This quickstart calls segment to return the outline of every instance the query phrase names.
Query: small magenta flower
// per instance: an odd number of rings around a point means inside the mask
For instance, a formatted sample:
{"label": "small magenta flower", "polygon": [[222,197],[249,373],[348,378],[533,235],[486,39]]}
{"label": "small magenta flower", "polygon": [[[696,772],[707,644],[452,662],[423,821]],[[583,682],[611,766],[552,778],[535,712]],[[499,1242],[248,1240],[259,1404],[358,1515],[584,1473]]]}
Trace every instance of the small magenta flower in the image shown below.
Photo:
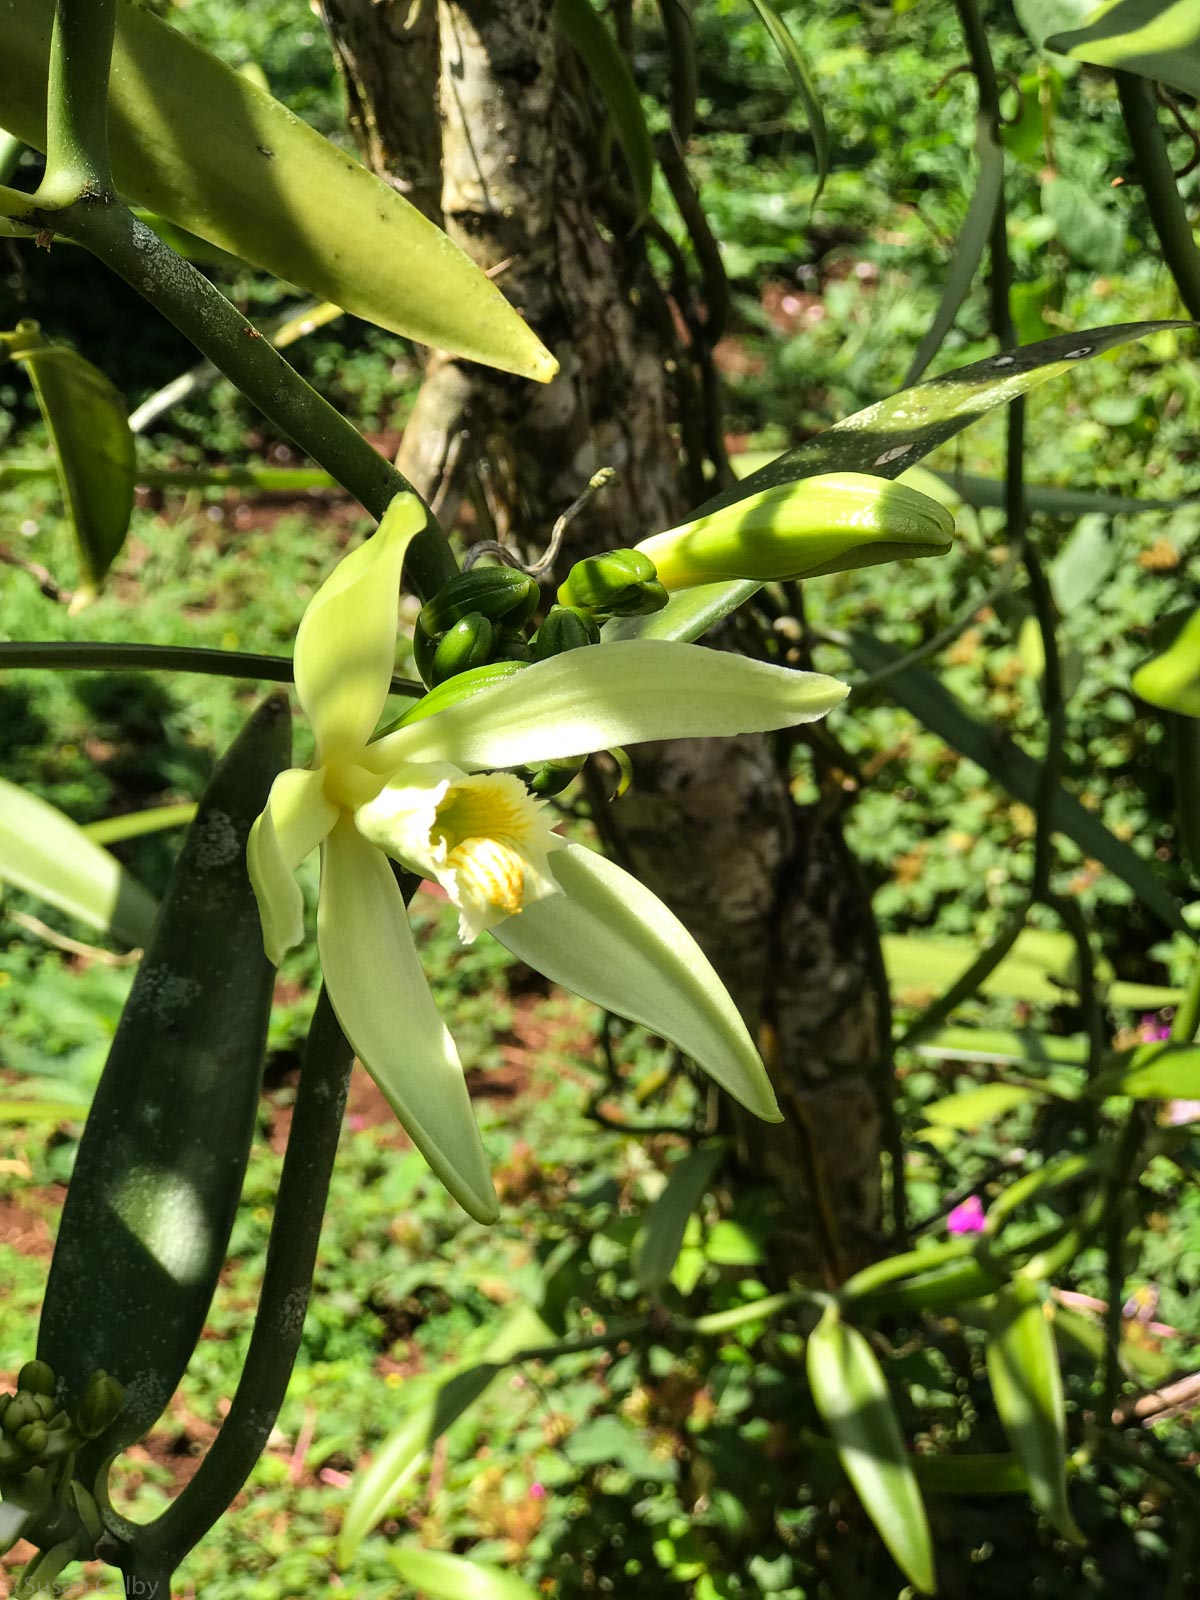
{"label": "small magenta flower", "polygon": [[1138,1030],[1139,1036],[1144,1042],[1157,1042],[1169,1040],[1171,1036],[1171,1028],[1160,1020],[1158,1016],[1152,1013],[1141,1016]]}
{"label": "small magenta flower", "polygon": [[976,1195],[972,1195],[951,1210],[946,1219],[946,1228],[949,1233],[958,1235],[983,1232],[986,1228],[986,1217],[981,1199]]}

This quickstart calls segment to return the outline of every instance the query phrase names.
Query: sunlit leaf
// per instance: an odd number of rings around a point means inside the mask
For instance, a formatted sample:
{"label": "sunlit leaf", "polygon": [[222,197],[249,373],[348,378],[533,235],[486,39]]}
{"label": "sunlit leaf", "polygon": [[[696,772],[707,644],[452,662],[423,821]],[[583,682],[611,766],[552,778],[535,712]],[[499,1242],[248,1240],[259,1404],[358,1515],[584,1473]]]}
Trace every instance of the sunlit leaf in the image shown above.
{"label": "sunlit leaf", "polygon": [[964,1131],[972,1131],[1018,1107],[1041,1098],[1035,1089],[1018,1085],[1001,1083],[989,1083],[931,1102],[922,1108],[922,1113],[932,1125]]}
{"label": "sunlit leaf", "polygon": [[655,1293],[669,1279],[682,1245],[688,1220],[700,1202],[724,1152],[723,1145],[716,1143],[693,1151],[674,1166],[663,1190],[648,1209],[642,1233],[634,1255],[634,1277],[644,1292]]}
{"label": "sunlit leaf", "polygon": [[0,335],[0,351],[21,364],[29,376],[54,449],[61,489],[77,542],[81,576],[72,609],[76,610],[94,597],[126,537],[132,512],[136,471],[135,446],[122,397],[105,375],[73,350],[44,341],[36,322],[25,321],[10,335]]}
{"label": "sunlit leaf", "polygon": [[157,910],[156,902],[119,862],[58,809],[26,790],[0,778],[0,884],[7,883],[128,944],[146,945]]}
{"label": "sunlit leaf", "polygon": [[1200,1044],[1165,1041],[1146,1044],[1136,1050],[1121,1064],[1099,1078],[1092,1087],[1092,1093],[1099,1098],[1105,1095],[1127,1095],[1137,1099],[1200,1099]]}
{"label": "sunlit leaf", "polygon": [[1017,1281],[998,1292],[988,1320],[987,1369],[997,1409],[1014,1452],[1025,1471],[1034,1504],[1063,1537],[1075,1543],[1084,1542],[1069,1508],[1066,1485],[1066,1441],[1062,1383],[1055,1340],[1041,1295],[1035,1284]]}
{"label": "sunlit leaf", "polygon": [[830,1305],[807,1341],[807,1371],[814,1402],[834,1441],[843,1468],[896,1563],[919,1592],[932,1595],[936,1590],[932,1542],[925,1508],[881,1367],[864,1335],[843,1321],[836,1306]]}
{"label": "sunlit leaf", "polygon": [[470,1406],[483,1395],[504,1368],[504,1363],[517,1351],[549,1340],[549,1330],[531,1307],[521,1303],[503,1323],[483,1352],[483,1359],[450,1375],[426,1401],[415,1408],[379,1447],[366,1470],[356,1477],[351,1498],[343,1519],[338,1544],[338,1562],[345,1567],[363,1539],[387,1513],[401,1490],[412,1478],[436,1442]]}
{"label": "sunlit leaf", "polygon": [[814,207],[824,187],[830,168],[830,144],[828,131],[818,92],[807,60],[782,16],[770,0],[750,0],[782,58],[803,106],[813,141],[817,173],[817,183],[813,198]]}
{"label": "sunlit leaf", "polygon": [[1093,10],[1082,27],[1047,37],[1044,47],[1091,64],[1134,73],[1190,95],[1200,95],[1200,9],[1193,0],[1108,0]]}
{"label": "sunlit leaf", "polygon": [[504,1569],[443,1552],[427,1551],[413,1547],[393,1546],[388,1553],[388,1560],[403,1580],[431,1600],[540,1600],[540,1592]]}
{"label": "sunlit leaf", "polygon": [[[115,183],[122,194],[224,250],[392,332],[508,371],[545,381],[556,371],[556,361],[478,266],[392,187],[312,129],[245,75],[234,71],[147,10],[120,0],[112,66],[108,125]],[[10,130],[38,149],[44,149],[47,70],[53,8],[37,0],[5,0],[0,58],[0,105]]]}
{"label": "sunlit leaf", "polygon": [[627,64],[607,26],[589,0],[555,0],[555,17],[562,32],[579,56],[596,86],[610,117],[630,171],[640,216],[645,216],[650,209],[654,166],[653,147],[637,87]]}

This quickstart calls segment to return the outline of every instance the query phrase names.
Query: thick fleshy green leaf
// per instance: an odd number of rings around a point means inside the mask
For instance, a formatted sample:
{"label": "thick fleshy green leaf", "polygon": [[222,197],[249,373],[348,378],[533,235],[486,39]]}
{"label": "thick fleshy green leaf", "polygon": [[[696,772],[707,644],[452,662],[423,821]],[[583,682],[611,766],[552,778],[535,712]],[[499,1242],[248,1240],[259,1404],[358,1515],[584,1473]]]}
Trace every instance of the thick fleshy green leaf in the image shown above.
{"label": "thick fleshy green leaf", "polygon": [[294,874],[301,862],[322,842],[337,820],[338,810],[323,795],[323,772],[289,768],[276,779],[264,811],[256,820],[250,834],[247,855],[249,873],[262,920],[265,952],[276,967],[287,951],[302,942],[304,931],[304,900]]}
{"label": "thick fleshy green leaf", "polygon": [[487,1390],[514,1353],[551,1341],[551,1332],[532,1307],[521,1303],[508,1315],[482,1353],[482,1362],[464,1367],[441,1383],[433,1395],[413,1410],[377,1450],[366,1470],[356,1477],[351,1499],[344,1515],[338,1543],[338,1560],[343,1567],[350,1561],[363,1538],[386,1515],[403,1487],[408,1483],[439,1438]]}
{"label": "thick fleshy green leaf", "polygon": [[393,1546],[388,1553],[388,1560],[403,1580],[431,1600],[540,1600],[541,1592],[504,1569],[447,1553],[404,1546]]}
{"label": "thick fleshy green leaf", "polygon": [[814,207],[821,194],[830,170],[830,142],[824,114],[808,62],[783,18],[770,0],[750,0],[781,56],[803,105],[814,147],[817,171],[817,183],[813,198]]}
{"label": "thick fleshy green leaf", "polygon": [[437,1177],[470,1215],[485,1223],[499,1215],[491,1178],[457,1052],[437,1010],[417,957],[402,896],[386,857],[362,838],[349,822],[340,822],[323,842],[318,937],[321,965],[331,1002],[343,1031]]}
{"label": "thick fleshy green leaf", "polygon": [[733,1001],[696,942],[670,910],[636,879],[597,853],[569,843],[550,857],[551,870],[564,892],[539,901],[490,930],[515,956],[553,981],[669,1040],[751,1111],[770,1122],[781,1119],[765,1069]]}
{"label": "thick fleshy green leaf", "polygon": [[970,1090],[944,1097],[922,1107],[922,1115],[932,1124],[956,1130],[974,1131],[985,1123],[1039,1098],[1038,1092],[1030,1087],[998,1082],[980,1085]]}
{"label": "thick fleshy green leaf", "polygon": [[361,748],[375,728],[387,696],[394,668],[401,572],[408,544],[425,525],[425,509],[414,495],[400,494],[391,501],[373,537],[341,559],[308,605],[299,626],[294,652],[295,680],[299,699],[312,725],[321,761]]}
{"label": "thick fleshy green leaf", "polygon": [[1200,1044],[1165,1041],[1143,1045],[1096,1081],[1091,1090],[1093,1096],[1126,1095],[1139,1099],[1200,1099]]}
{"label": "thick fleshy green leaf", "polygon": [[717,1143],[692,1151],[674,1166],[662,1191],[648,1209],[634,1257],[634,1276],[639,1286],[647,1293],[656,1293],[669,1280],[682,1246],[688,1221],[701,1199],[724,1154],[724,1145]]}
{"label": "thick fleshy green leaf", "polygon": [[[1145,322],[1088,330],[1024,346],[938,377],[879,402],[847,418],[752,473],[699,508],[693,515],[703,515],[767,488],[827,472],[860,471],[894,479],[975,420],[1069,370],[1079,362],[1164,329],[1191,327],[1185,322]],[[696,639],[757,592],[757,583],[715,584],[675,595],[664,610],[644,618],[619,619],[605,625],[605,638]]]}
{"label": "thick fleshy green leaf", "polygon": [[989,1315],[987,1369],[997,1409],[1014,1452],[1027,1475],[1032,1502],[1063,1537],[1076,1543],[1084,1542],[1069,1508],[1066,1484],[1066,1441],[1062,1383],[1053,1331],[1038,1285],[1016,1280],[999,1291]]}
{"label": "thick fleshy green leaf", "polygon": [[653,146],[637,86],[627,64],[608,27],[589,0],[555,0],[555,17],[564,35],[583,63],[603,101],[624,154],[632,180],[640,218],[648,214],[651,204],[654,168]]}
{"label": "thick fleshy green leaf", "polygon": [[1194,96],[1200,95],[1200,9],[1194,0],[1107,0],[1090,14],[1083,27],[1046,38],[1044,48],[1094,65],[1131,72]]}
{"label": "thick fleshy green leaf", "polygon": [[0,885],[7,883],[132,946],[146,945],[158,910],[154,899],[115,859],[63,813],[25,789],[0,779]]}
{"label": "thick fleshy green leaf", "polygon": [[27,370],[53,445],[62,491],[77,543],[81,576],[72,607],[75,611],[94,597],[124,542],[132,513],[136,473],[135,446],[122,396],[106,376],[74,350],[44,341],[36,322],[21,322],[15,334],[0,336],[0,348]]}
{"label": "thick fleshy green leaf", "polygon": [[882,1370],[865,1335],[843,1321],[836,1305],[830,1305],[809,1338],[806,1351],[808,1378],[814,1402],[833,1439],[842,1467],[894,1560],[917,1591],[928,1595],[936,1592],[932,1542],[925,1508]]}
{"label": "thick fleshy green leaf", "polygon": [[[927,667],[912,663],[887,676],[886,693],[953,748],[983,768],[993,780],[1026,805],[1037,805],[1040,763],[994,725],[978,721]],[[1106,828],[1100,818],[1060,785],[1049,803],[1055,829],[1070,838],[1087,856],[1097,860],[1131,889],[1137,898],[1170,927],[1189,932],[1178,906],[1156,877],[1152,866]],[[872,674],[899,661],[904,652],[861,629],[849,635],[849,648],[860,667]]]}
{"label": "thick fleshy green leaf", "polygon": [[822,674],[802,673],[704,648],[653,641],[638,641],[577,649],[531,665],[512,678],[377,741],[366,753],[364,765],[382,774],[407,761],[447,761],[465,770],[513,767],[657,739],[728,735],[788,727],[820,718],[845,698],[845,686]]}
{"label": "thick fleshy green leaf", "polygon": [[[546,382],[558,367],[536,336],[471,259],[386,182],[309,127],[250,78],[229,68],[155,15],[120,0],[109,97],[109,131],[115,182],[121,194],[236,256],[388,330],[492,366]],[[44,150],[47,69],[53,8],[38,0],[0,0],[0,106],[12,133]]]}
{"label": "thick fleshy green leaf", "polygon": [[274,974],[262,952],[258,915],[245,864],[246,837],[276,774],[290,759],[290,716],[285,695],[265,700],[213,775],[176,864],[153,935],[133,984],[90,1112],[69,1187],[42,1311],[37,1354],[51,1365],[69,1395],[79,1398],[92,1372],[103,1368],[126,1388],[126,1408],[91,1451],[100,1459],[142,1435],[168,1403],[199,1339],[226,1251],[256,1119]]}

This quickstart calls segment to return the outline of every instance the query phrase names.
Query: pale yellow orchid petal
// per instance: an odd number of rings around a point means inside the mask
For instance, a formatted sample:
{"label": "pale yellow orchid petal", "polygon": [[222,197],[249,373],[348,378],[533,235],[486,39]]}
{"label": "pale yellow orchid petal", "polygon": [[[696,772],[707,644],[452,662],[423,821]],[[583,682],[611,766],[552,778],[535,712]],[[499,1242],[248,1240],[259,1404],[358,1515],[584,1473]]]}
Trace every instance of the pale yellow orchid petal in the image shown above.
{"label": "pale yellow orchid petal", "polygon": [[574,650],[533,665],[471,697],[388,735],[367,748],[362,763],[382,774],[409,762],[448,761],[466,770],[513,767],[652,740],[769,731],[815,720],[843,701],[847,687],[826,675],[795,671],[692,644],[649,640],[619,642]]}
{"label": "pale yellow orchid petal", "polygon": [[324,762],[360,749],[373,732],[383,708],[394,669],[398,600],[402,567],[407,547],[426,522],[426,510],[414,494],[399,494],[391,501],[374,536],[341,560],[306,608],[297,635],[294,658],[295,680],[299,698],[316,736],[319,761]]}
{"label": "pale yellow orchid petal", "polygon": [[302,941],[304,933],[304,900],[294,876],[296,868],[320,843],[336,822],[338,811],[324,796],[322,772],[290,769],[276,776],[265,809],[252,826],[247,847],[248,871],[260,910],[266,955],[277,966],[287,950]]}
{"label": "pale yellow orchid petal", "polygon": [[403,899],[386,857],[359,835],[348,818],[336,824],[323,846],[318,938],[322,969],[333,1009],[346,1036],[435,1174],[470,1215],[483,1222],[495,1221],[499,1209],[455,1045],[439,1014],[418,961]]}
{"label": "pale yellow orchid petal", "polygon": [[611,1011],[639,1023],[671,1042],[753,1113],[767,1121],[782,1120],[769,1079],[743,1021],[725,987],[692,936],[668,908],[639,881],[602,856],[570,843],[550,856],[550,869],[563,893],[537,901],[490,930],[511,953],[553,981]]}

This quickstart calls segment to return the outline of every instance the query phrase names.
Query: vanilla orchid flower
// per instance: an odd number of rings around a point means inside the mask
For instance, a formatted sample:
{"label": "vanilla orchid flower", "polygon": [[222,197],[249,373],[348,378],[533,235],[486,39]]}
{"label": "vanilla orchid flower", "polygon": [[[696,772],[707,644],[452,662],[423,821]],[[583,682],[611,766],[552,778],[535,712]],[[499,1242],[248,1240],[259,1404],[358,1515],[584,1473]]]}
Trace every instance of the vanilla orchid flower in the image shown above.
{"label": "vanilla orchid flower", "polygon": [[299,626],[294,659],[296,689],[317,741],[313,767],[282,772],[249,838],[248,863],[272,962],[303,939],[303,899],[293,873],[315,848],[322,850],[317,943],[329,999],[349,1041],[438,1177],[471,1215],[488,1222],[498,1214],[492,1184],[457,1053],[424,978],[391,861],[442,886],[457,909],[465,942],[487,928],[515,955],[554,981],[668,1039],[759,1117],[780,1120],[767,1074],[734,1004],[696,943],[670,911],[628,872],[553,833],[552,814],[509,769],[655,739],[773,730],[818,718],[844,699],[846,687],[822,675],[791,671],[693,645],[660,641],[626,641],[577,650],[531,665],[496,683],[424,715],[419,707],[395,730],[373,740],[393,673],[401,570],[407,545],[426,520],[420,501],[403,494],[392,502],[374,537],[342,560],[312,599]]}

